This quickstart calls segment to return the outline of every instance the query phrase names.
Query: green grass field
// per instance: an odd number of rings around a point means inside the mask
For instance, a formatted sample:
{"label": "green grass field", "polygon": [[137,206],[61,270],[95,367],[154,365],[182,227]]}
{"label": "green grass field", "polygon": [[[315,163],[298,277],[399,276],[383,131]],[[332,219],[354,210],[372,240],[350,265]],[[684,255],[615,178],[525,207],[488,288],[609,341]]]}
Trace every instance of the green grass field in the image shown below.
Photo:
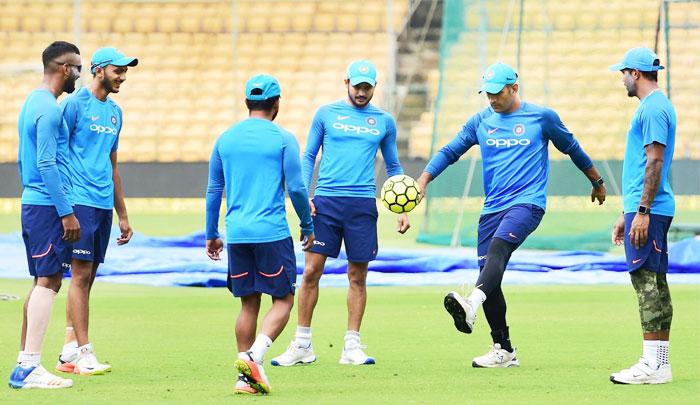
{"label": "green grass field", "polygon": [[[508,299],[511,332],[522,366],[516,369],[488,370],[470,368],[471,358],[486,352],[490,341],[487,324],[480,314],[474,335],[457,333],[442,306],[442,298],[451,287],[369,287],[368,307],[361,332],[369,354],[378,358],[376,366],[342,366],[337,364],[346,327],[345,288],[323,288],[314,320],[314,346],[319,359],[315,365],[280,369],[266,366],[274,390],[270,397],[242,397],[233,395],[235,347],[234,324],[240,304],[225,289],[167,288],[97,283],[91,298],[91,338],[101,359],[111,362],[115,370],[106,376],[76,378],[73,389],[61,391],[17,391],[0,387],[0,403],[193,403],[221,403],[225,401],[285,403],[546,403],[640,403],[659,402],[684,404],[696,402],[700,395],[700,285],[671,285],[675,312],[670,353],[675,382],[662,386],[617,386],[608,381],[609,374],[635,362],[641,352],[641,339],[635,297],[631,286],[503,286]],[[181,235],[203,229],[202,201],[129,200],[130,218],[135,229],[149,235]],[[22,300],[0,302],[0,362],[5,368],[5,379],[14,363],[18,347]],[[395,216],[380,211],[379,230],[381,247],[425,248],[431,246],[414,242],[422,221],[421,211],[411,216],[413,228],[403,237],[394,231]],[[61,347],[67,282],[57,298],[45,345],[44,364],[51,368]],[[19,215],[16,202],[0,201],[0,234],[19,230]],[[296,317],[295,309],[289,325],[268,353],[267,360],[281,353],[292,338]],[[29,280],[0,279],[0,292],[24,296],[29,288]],[[567,216],[553,209],[549,217],[564,222]],[[478,213],[469,212],[464,224],[470,223]],[[688,217],[695,218],[698,211],[692,210]],[[605,221],[588,221],[598,226]]]}
{"label": "green grass field", "polygon": [[[608,382],[609,373],[632,364],[640,354],[641,346],[634,294],[629,286],[506,286],[511,332],[522,366],[514,369],[492,370],[470,368],[471,357],[485,353],[489,340],[486,324],[480,316],[474,335],[457,333],[441,304],[446,287],[370,287],[368,308],[362,330],[368,353],[377,357],[376,366],[342,366],[338,363],[345,326],[345,289],[323,288],[314,320],[314,343],[318,360],[315,365],[286,368],[266,367],[274,391],[268,398],[242,398],[232,394],[235,349],[233,327],[239,304],[224,289],[164,288],[97,283],[92,296],[91,336],[101,358],[112,363],[115,370],[110,375],[76,378],[73,389],[58,391],[17,391],[0,387],[0,403],[69,403],[76,402],[143,403],[175,402],[222,403],[226,401],[270,401],[274,403],[558,403],[650,403],[652,399],[666,403],[694,403],[700,393],[700,291],[698,286],[672,286],[675,313],[671,348],[674,382],[664,386],[618,386]],[[7,376],[15,360],[22,301],[0,301],[0,356]],[[45,345],[45,364],[52,366],[62,345],[64,290],[58,297]],[[292,337],[294,327],[289,327],[271,347],[266,360],[282,352]],[[3,292],[24,295],[28,282],[17,280],[0,280]]]}

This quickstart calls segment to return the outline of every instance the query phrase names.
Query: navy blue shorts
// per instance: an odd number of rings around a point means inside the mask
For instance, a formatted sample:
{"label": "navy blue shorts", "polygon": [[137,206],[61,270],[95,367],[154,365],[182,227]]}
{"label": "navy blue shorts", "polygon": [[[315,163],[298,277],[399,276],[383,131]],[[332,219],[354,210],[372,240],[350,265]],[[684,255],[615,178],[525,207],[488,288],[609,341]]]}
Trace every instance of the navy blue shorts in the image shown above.
{"label": "navy blue shorts", "polygon": [[73,208],[81,227],[81,239],[73,244],[72,257],[74,259],[88,261],[96,263],[104,263],[105,256],[109,242],[112,224],[113,212],[111,209],[104,209],[81,205],[77,205]]}
{"label": "navy blue shorts", "polygon": [[228,287],[235,297],[242,297],[257,293],[264,293],[281,299],[289,294],[294,294],[296,285],[296,260],[291,237],[278,241],[262,243],[236,243],[227,245],[228,259]]}
{"label": "navy blue shorts", "polygon": [[316,209],[316,214],[313,218],[315,240],[311,252],[337,258],[340,251],[341,243],[344,242],[347,259],[353,262],[369,262],[376,258],[378,248],[377,233],[377,221],[378,215],[375,198],[358,197],[340,197],[316,196],[312,199]]}
{"label": "navy blue shorts", "polygon": [[667,235],[673,217],[651,214],[649,214],[649,223],[647,243],[636,250],[630,242],[629,234],[632,221],[636,214],[627,212],[624,216],[625,222],[625,237],[624,242],[628,271],[631,272],[641,268],[654,272],[661,273],[668,273],[668,250]]}
{"label": "navy blue shorts", "polygon": [[481,215],[478,228],[478,245],[477,250],[479,266],[484,266],[486,262],[486,257],[492,238],[496,237],[519,246],[524,242],[527,237],[531,233],[537,228],[543,217],[545,212],[541,207],[533,204],[518,204],[499,212]]}
{"label": "navy blue shorts", "polygon": [[71,258],[71,244],[61,238],[64,232],[62,222],[54,206],[31,205],[23,204],[21,214],[22,234],[25,245],[30,276],[39,277],[48,277],[60,272],[69,271]]}

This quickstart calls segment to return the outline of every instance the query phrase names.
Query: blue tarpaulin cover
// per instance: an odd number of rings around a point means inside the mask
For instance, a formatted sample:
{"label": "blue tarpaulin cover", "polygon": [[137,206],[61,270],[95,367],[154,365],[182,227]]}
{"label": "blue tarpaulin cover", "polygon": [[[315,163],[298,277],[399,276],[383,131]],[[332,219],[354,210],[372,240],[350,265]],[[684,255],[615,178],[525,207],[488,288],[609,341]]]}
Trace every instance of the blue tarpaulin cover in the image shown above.
{"label": "blue tarpaulin cover", "polygon": [[[158,285],[220,287],[226,285],[227,267],[225,253],[222,261],[216,262],[209,259],[204,250],[205,238],[202,232],[180,237],[152,237],[136,234],[128,245],[117,246],[114,240],[108,250],[106,262],[98,268],[98,279],[105,281]],[[368,284],[373,285],[405,285],[450,284],[475,280],[478,269],[475,250],[466,248],[454,249],[445,248],[404,250],[380,248],[377,259],[369,264]],[[515,252],[509,263],[504,283],[593,283],[630,282],[624,258],[604,253],[583,251],[555,252],[522,250]],[[678,281],[700,283],[700,238],[689,238],[671,245],[669,251],[669,273],[680,275]],[[19,232],[0,236],[0,277],[28,277],[24,245]],[[342,252],[338,259],[328,259],[322,281],[327,285],[339,285],[346,284],[347,261]],[[304,263],[303,253],[297,245],[297,274],[303,273]],[[112,235],[118,235],[118,229],[113,229]]]}

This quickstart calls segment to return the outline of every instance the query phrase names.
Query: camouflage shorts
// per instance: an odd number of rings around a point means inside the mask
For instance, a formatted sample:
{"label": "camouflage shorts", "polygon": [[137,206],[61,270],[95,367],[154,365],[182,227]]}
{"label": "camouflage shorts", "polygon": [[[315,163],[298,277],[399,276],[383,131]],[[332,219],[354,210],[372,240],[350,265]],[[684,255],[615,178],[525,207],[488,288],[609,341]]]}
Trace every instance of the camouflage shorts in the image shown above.
{"label": "camouflage shorts", "polygon": [[640,316],[643,332],[654,332],[670,330],[673,311],[670,293],[666,279],[666,274],[653,272],[645,269],[639,269],[630,273],[632,283],[636,292],[638,299]]}

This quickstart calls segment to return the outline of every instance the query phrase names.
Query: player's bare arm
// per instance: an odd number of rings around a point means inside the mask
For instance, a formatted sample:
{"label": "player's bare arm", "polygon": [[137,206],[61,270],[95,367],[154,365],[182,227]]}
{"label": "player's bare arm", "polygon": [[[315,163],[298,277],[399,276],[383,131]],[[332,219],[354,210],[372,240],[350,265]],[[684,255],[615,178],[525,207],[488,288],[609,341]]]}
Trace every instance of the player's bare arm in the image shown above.
{"label": "player's bare arm", "polygon": [[309,200],[310,210],[311,216],[315,216],[316,214],[316,210],[315,206],[313,202],[313,198],[310,198]]}
{"label": "player's bare arm", "polygon": [[121,178],[118,165],[117,151],[110,153],[110,158],[113,170],[114,196],[114,206],[119,218],[119,228],[121,233],[117,240],[117,245],[123,245],[129,242],[133,235],[133,231],[129,223],[127,211],[124,200]]}
{"label": "player's bare arm", "polygon": [[[665,146],[656,142],[653,142],[645,147],[647,159],[645,170],[643,191],[639,205],[650,208],[660,184],[661,179],[661,175],[664,159]],[[630,240],[635,249],[646,244],[648,236],[649,215],[637,213],[632,222],[630,228]]]}
{"label": "player's bare arm", "polygon": [[403,213],[398,216],[397,225],[397,232],[404,234],[411,227],[410,222],[408,217],[407,214]]}
{"label": "player's bare arm", "polygon": [[624,229],[625,225],[624,218],[624,214],[621,214],[618,218],[613,226],[612,235],[611,240],[613,245],[619,246],[623,245],[624,241]]}
{"label": "player's bare arm", "polygon": [[602,177],[594,165],[590,168],[584,171],[584,173],[591,182],[592,186],[591,195],[591,202],[595,202],[597,200],[599,205],[603,204],[606,198],[607,191],[605,186],[602,180]]}
{"label": "player's bare arm", "polygon": [[433,175],[427,172],[423,172],[417,181],[420,188],[420,191],[421,199],[425,198],[427,187],[429,183],[433,180]]}

